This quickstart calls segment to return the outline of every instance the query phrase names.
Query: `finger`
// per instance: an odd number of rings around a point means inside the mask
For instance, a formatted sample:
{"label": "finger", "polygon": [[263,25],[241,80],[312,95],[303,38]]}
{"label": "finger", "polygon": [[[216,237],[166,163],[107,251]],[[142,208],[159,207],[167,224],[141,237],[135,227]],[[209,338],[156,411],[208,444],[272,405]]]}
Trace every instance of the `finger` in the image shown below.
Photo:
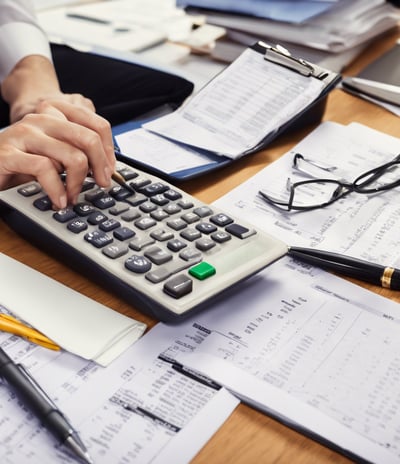
{"label": "finger", "polygon": [[[49,100],[41,103],[40,111],[48,111],[47,106],[50,105],[63,113],[68,120],[75,123],[92,130],[99,135],[102,145],[102,150],[108,161],[112,172],[115,168],[115,157],[114,146],[110,123],[104,118],[103,118],[94,112],[94,107],[91,101],[83,97],[78,94],[74,94],[74,99],[78,102],[83,100],[91,103],[86,103],[87,106],[83,107],[79,105],[59,99],[55,100]],[[92,109],[88,107],[92,104]]]}
{"label": "finger", "polygon": [[[80,190],[80,184],[91,169],[98,185],[105,187],[110,186],[112,172],[102,146],[101,140],[98,134],[90,129],[66,120],[48,116],[43,114],[26,115],[21,122],[13,126],[14,139],[17,146],[23,141],[25,146],[21,147],[24,151],[46,156],[55,160],[62,164],[69,175],[67,186],[68,199],[73,202]],[[26,136],[29,131],[30,135]]]}
{"label": "finger", "polygon": [[2,188],[7,188],[11,178],[15,177],[14,181],[24,181],[33,178],[38,181],[46,192],[55,207],[59,209],[65,208],[68,204],[66,192],[62,181],[61,180],[55,164],[49,158],[28,153],[26,153],[11,145],[2,145],[0,152],[0,184]]}

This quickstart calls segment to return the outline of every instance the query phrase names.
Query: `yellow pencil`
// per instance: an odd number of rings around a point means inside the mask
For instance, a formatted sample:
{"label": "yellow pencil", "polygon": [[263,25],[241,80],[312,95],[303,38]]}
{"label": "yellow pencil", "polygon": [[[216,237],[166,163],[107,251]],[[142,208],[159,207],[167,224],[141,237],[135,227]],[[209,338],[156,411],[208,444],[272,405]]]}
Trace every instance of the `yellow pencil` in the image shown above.
{"label": "yellow pencil", "polygon": [[0,314],[0,330],[1,330],[17,335],[21,336],[34,343],[49,349],[56,350],[62,349],[54,342],[40,332],[33,328],[26,325],[17,319],[7,314]]}

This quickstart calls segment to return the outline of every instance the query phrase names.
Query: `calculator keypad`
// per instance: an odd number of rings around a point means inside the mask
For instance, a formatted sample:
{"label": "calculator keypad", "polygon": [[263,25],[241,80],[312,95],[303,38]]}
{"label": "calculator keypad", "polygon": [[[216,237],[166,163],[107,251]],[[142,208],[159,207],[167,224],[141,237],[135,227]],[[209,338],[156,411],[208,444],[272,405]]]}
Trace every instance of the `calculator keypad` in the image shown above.
{"label": "calculator keypad", "polygon": [[91,178],[86,179],[76,204],[59,211],[54,211],[50,200],[37,182],[32,182],[0,192],[0,202],[9,208],[10,214],[3,215],[3,219],[24,236],[53,253],[59,252],[60,257],[85,272],[91,272],[91,277],[120,292],[138,309],[153,315],[162,320],[175,320],[193,309],[205,307],[210,299],[236,283],[255,273],[286,253],[288,247],[280,241],[237,220],[214,206],[205,204],[176,187],[118,161],[118,171],[128,184],[129,188],[113,183],[110,189],[99,188]]}
{"label": "calculator keypad", "polygon": [[[215,214],[211,207],[207,205],[195,206],[190,198],[184,198],[182,194],[160,181],[153,182],[129,169],[125,168],[119,171],[136,193],[118,185],[114,186],[108,191],[97,187],[92,180],[87,180],[83,186],[84,200],[71,207],[55,212],[53,218],[64,225],[70,233],[78,234],[83,233],[83,239],[101,251],[103,255],[112,260],[122,260],[127,272],[145,276],[147,280],[155,284],[165,281],[164,292],[174,298],[180,298],[193,290],[192,278],[202,280],[212,277],[216,272],[215,268],[204,260],[204,253],[221,246],[234,237],[245,238],[256,232],[235,223],[231,217],[221,213]],[[40,210],[47,210],[49,201],[46,195],[34,200],[34,206]],[[21,195],[35,195],[40,193],[35,183],[20,190]],[[190,270],[182,276],[175,275],[186,269]],[[198,263],[201,263],[203,271],[199,272]]]}

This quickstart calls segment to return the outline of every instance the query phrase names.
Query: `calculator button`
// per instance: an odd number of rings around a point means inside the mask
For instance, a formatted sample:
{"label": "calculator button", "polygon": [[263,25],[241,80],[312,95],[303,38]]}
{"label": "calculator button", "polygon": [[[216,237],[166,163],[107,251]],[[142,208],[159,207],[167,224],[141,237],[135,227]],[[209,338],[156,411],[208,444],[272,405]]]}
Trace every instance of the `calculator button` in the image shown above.
{"label": "calculator button", "polygon": [[122,256],[128,252],[128,246],[127,246],[123,244],[111,244],[102,249],[103,254],[109,257],[110,258],[114,259],[118,258]]}
{"label": "calculator button", "polygon": [[203,261],[190,269],[189,270],[190,275],[191,275],[199,280],[203,280],[215,274],[217,272],[216,271],[215,267],[208,263]]}
{"label": "calculator button", "polygon": [[158,223],[152,218],[148,217],[144,217],[135,221],[134,225],[140,229],[142,230],[146,230],[152,227]]}
{"label": "calculator button", "polygon": [[189,209],[193,207],[194,205],[192,201],[185,199],[183,199],[179,201],[178,204],[182,209]]}
{"label": "calculator button", "polygon": [[210,223],[206,222],[202,222],[196,225],[196,229],[202,233],[207,234],[217,231],[217,227],[214,225]]}
{"label": "calculator button", "polygon": [[168,221],[167,220],[167,225],[176,231],[181,230],[187,227],[187,223],[181,219],[179,218],[175,218],[177,219],[172,219]]}
{"label": "calculator button", "polygon": [[99,211],[95,211],[87,217],[87,220],[89,224],[93,225],[97,225],[107,220],[108,219],[106,215]]}
{"label": "calculator button", "polygon": [[235,223],[228,225],[225,229],[226,231],[236,237],[243,239],[247,238],[257,233],[254,229],[249,229],[241,225]]}
{"label": "calculator button", "polygon": [[81,202],[83,203],[76,203],[78,204],[74,205],[73,210],[80,216],[86,216],[90,215],[94,210],[95,212],[94,206],[89,203],[85,202]]}
{"label": "calculator button", "polygon": [[194,209],[193,212],[199,216],[199,217],[203,218],[211,215],[214,212],[207,206],[202,206]]}
{"label": "calculator button", "polygon": [[35,207],[41,211],[47,211],[52,209],[52,203],[49,197],[48,196],[44,196],[35,200],[33,204]]}
{"label": "calculator button", "polygon": [[181,250],[186,247],[187,247],[187,244],[183,241],[177,238],[169,241],[168,240],[167,247],[172,251],[177,252]]}
{"label": "calculator button", "polygon": [[210,217],[210,221],[217,225],[222,227],[232,223],[234,221],[230,217],[223,213],[220,213]]}
{"label": "calculator button", "polygon": [[119,201],[123,201],[130,197],[134,196],[134,193],[130,190],[119,185],[113,187],[108,191],[109,195]]}
{"label": "calculator button", "polygon": [[183,198],[182,197],[181,193],[177,192],[176,190],[170,189],[164,192],[164,196],[170,200],[175,201],[181,198]]}
{"label": "calculator button", "polygon": [[125,267],[131,271],[135,273],[140,273],[140,274],[148,272],[151,269],[152,265],[150,261],[143,256],[138,255],[134,255],[130,257],[125,261]]}
{"label": "calculator button", "polygon": [[29,197],[41,192],[41,188],[39,184],[32,183],[32,184],[27,185],[18,189],[17,192],[26,197]]}
{"label": "calculator button", "polygon": [[135,209],[133,208],[131,208],[121,215],[121,219],[122,219],[125,221],[130,222],[140,217],[140,213]]}
{"label": "calculator button", "polygon": [[190,263],[181,261],[179,262],[175,262],[169,263],[163,266],[160,266],[152,270],[146,274],[145,278],[154,283],[158,283],[183,270],[193,265]]}
{"label": "calculator button", "polygon": [[151,183],[151,180],[142,176],[138,176],[131,182],[129,182],[129,186],[137,190]]}
{"label": "calculator button", "polygon": [[72,232],[77,234],[87,229],[88,227],[87,223],[81,219],[76,219],[67,224],[67,228]]}
{"label": "calculator button", "polygon": [[165,241],[173,238],[174,234],[168,229],[158,229],[150,233],[150,235],[151,237],[158,241]]}
{"label": "calculator button", "polygon": [[151,199],[152,202],[159,206],[163,206],[169,203],[169,201],[165,196],[161,194],[159,194],[152,196]]}
{"label": "calculator button", "polygon": [[219,231],[212,234],[211,233],[211,238],[218,243],[223,243],[229,241],[232,237],[231,235],[224,231]]}
{"label": "calculator button", "polygon": [[85,240],[93,245],[97,248],[101,248],[113,242],[113,238],[104,232],[99,230],[95,230],[97,231],[89,232],[84,236]]}
{"label": "calculator button", "polygon": [[85,193],[84,197],[86,201],[91,202],[97,200],[105,195],[105,194],[104,190],[100,188],[96,188],[96,189],[89,192]]}
{"label": "calculator button", "polygon": [[172,255],[165,250],[159,247],[155,246],[153,246],[145,251],[144,253],[145,257],[155,264],[159,265],[164,264],[169,261],[172,260]]}
{"label": "calculator button", "polygon": [[147,201],[147,197],[143,195],[139,194],[135,194],[137,195],[133,195],[125,200],[128,204],[135,207],[138,206],[146,201]]}
{"label": "calculator button", "polygon": [[53,214],[53,218],[59,222],[64,223],[65,223],[71,220],[77,216],[77,215],[73,209],[74,208],[68,207],[64,209],[62,209]]}
{"label": "calculator button", "polygon": [[201,237],[201,233],[197,230],[193,228],[188,228],[180,233],[181,237],[189,241],[193,241]]}
{"label": "calculator button", "polygon": [[115,204],[115,200],[109,195],[104,195],[104,196],[93,201],[94,206],[95,206],[100,209],[105,209],[113,207]]}
{"label": "calculator button", "polygon": [[149,202],[151,201],[146,201],[140,205],[139,209],[145,213],[148,213],[157,209],[157,205],[154,205],[156,204]]}
{"label": "calculator button", "polygon": [[176,214],[180,212],[182,210],[177,204],[173,203],[166,205],[163,209],[164,211],[170,215]]}
{"label": "calculator button", "polygon": [[129,242],[129,247],[134,250],[136,251],[140,251],[144,248],[155,243],[154,239],[150,237],[135,237],[134,239]]}
{"label": "calculator button", "polygon": [[139,189],[141,193],[149,197],[155,196],[155,195],[163,193],[169,189],[170,188],[166,185],[160,182],[154,182]]}
{"label": "calculator button", "polygon": [[101,230],[106,232],[111,231],[121,226],[120,222],[113,218],[110,218],[99,224],[99,227]]}
{"label": "calculator button", "polygon": [[159,209],[156,210],[150,213],[150,216],[154,219],[158,221],[161,221],[169,217],[169,214],[163,210]]}
{"label": "calculator button", "polygon": [[128,205],[125,203],[119,203],[114,206],[115,207],[110,208],[109,213],[116,216],[121,214],[124,213],[129,210],[129,205]]}
{"label": "calculator button", "polygon": [[189,248],[184,250],[179,254],[180,258],[184,259],[185,261],[189,261],[198,262],[202,257],[202,253],[198,250],[191,248]]}
{"label": "calculator button", "polygon": [[216,242],[206,237],[198,240],[195,242],[197,248],[202,251],[207,251],[211,249],[215,246],[216,246]]}
{"label": "calculator button", "polygon": [[178,299],[192,292],[193,286],[193,280],[188,276],[183,274],[174,277],[165,283],[163,289],[165,293],[174,298]]}
{"label": "calculator button", "polygon": [[200,220],[200,218],[197,214],[190,212],[181,216],[182,219],[189,224],[191,224]]}
{"label": "calculator button", "polygon": [[113,233],[113,236],[117,239],[121,241],[123,241],[131,238],[134,237],[135,233],[133,230],[127,227],[120,227],[116,229],[115,229]]}
{"label": "calculator button", "polygon": [[119,169],[118,172],[125,180],[126,181],[128,181],[138,177],[138,174],[134,171],[128,168],[122,168],[124,169]]}

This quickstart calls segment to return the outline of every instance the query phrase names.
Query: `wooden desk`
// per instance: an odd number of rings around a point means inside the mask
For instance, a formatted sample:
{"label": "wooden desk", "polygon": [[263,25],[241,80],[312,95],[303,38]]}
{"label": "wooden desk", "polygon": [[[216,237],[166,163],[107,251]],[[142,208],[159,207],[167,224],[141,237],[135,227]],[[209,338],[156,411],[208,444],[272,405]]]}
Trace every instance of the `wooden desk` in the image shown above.
{"label": "wooden desk", "polygon": [[[349,460],[325,447],[284,426],[264,415],[244,405],[240,405],[230,418],[193,461],[197,464],[221,463],[238,464],[269,463],[294,464],[349,463]],[[35,248],[14,234],[4,223],[0,221],[0,251],[23,262],[78,291],[120,312],[143,321],[151,327],[157,322],[142,315],[120,298],[95,284],[85,277],[74,272],[65,265]],[[183,186],[187,191],[203,201],[210,203],[229,191],[289,150],[315,127],[308,128],[281,137],[266,150],[241,160],[232,166],[204,179],[200,179]],[[365,124],[394,136],[400,137],[400,119],[381,108],[336,89],[329,96],[324,119],[346,124],[355,121]],[[400,32],[393,31],[371,46],[344,74],[353,75],[374,58],[393,45]],[[400,303],[400,293],[373,287],[370,288]]]}

